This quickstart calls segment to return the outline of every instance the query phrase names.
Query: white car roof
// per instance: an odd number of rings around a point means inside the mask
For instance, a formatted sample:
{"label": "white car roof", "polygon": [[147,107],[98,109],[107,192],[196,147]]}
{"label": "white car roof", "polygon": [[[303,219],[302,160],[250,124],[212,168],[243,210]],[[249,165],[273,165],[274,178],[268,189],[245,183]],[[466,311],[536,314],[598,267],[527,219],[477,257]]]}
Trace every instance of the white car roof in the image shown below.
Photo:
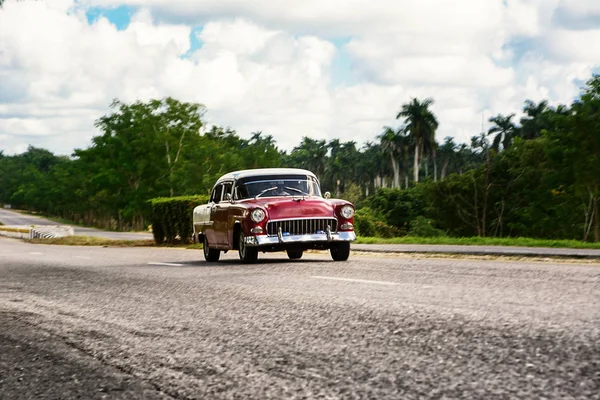
{"label": "white car roof", "polygon": [[217,183],[222,181],[229,180],[237,180],[243,178],[252,177],[256,177],[274,175],[284,175],[297,174],[311,176],[317,179],[316,175],[310,171],[302,169],[292,168],[265,168],[261,169],[256,169],[242,170],[228,173],[222,176],[218,179]]}

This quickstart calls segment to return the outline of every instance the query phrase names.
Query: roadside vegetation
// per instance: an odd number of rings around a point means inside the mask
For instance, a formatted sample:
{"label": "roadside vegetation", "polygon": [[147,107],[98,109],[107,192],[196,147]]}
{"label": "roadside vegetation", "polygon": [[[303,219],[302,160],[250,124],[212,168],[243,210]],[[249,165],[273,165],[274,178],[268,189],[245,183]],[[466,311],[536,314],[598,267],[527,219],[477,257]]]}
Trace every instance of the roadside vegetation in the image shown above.
{"label": "roadside vegetation", "polygon": [[586,249],[600,249],[600,243],[586,242],[571,240],[550,240],[526,238],[501,238],[479,237],[465,237],[461,238],[447,237],[422,237],[408,236],[391,238],[363,237],[359,236],[356,243],[361,244],[415,244],[438,245],[471,245],[494,246],[534,247],[561,248]]}
{"label": "roadside vegetation", "polygon": [[[24,233],[28,233],[29,231],[29,229],[21,228],[17,228],[2,226],[0,226],[0,231],[9,232]],[[0,225],[2,225],[1,223]]]}
{"label": "roadside vegetation", "polygon": [[41,244],[68,245],[71,246],[99,246],[122,247],[142,247],[155,246],[154,240],[115,240],[97,237],[85,236],[69,236],[67,237],[36,239],[29,239],[28,243]]}
{"label": "roadside vegetation", "polygon": [[0,155],[0,202],[85,225],[114,230],[145,230],[150,223],[152,209],[149,199],[179,196],[206,196],[217,178],[232,170],[263,167],[297,167],[312,170],[321,178],[322,190],[352,201],[357,207],[355,223],[359,236],[398,240],[426,237],[438,241],[464,240],[475,244],[473,237],[494,239],[499,243],[523,242],[522,237],[542,239],[554,244],[559,240],[600,243],[600,76],[594,75],[582,90],[581,94],[571,105],[551,105],[547,102],[524,101],[522,116],[499,114],[489,119],[489,130],[472,133],[471,143],[457,143],[451,136],[438,143],[434,134],[443,123],[434,115],[434,99],[411,99],[390,116],[390,125],[373,134],[373,140],[360,147],[354,141],[324,140],[303,137],[295,148],[288,152],[280,150],[270,135],[257,131],[244,138],[231,128],[203,126],[205,107],[201,104],[181,102],[172,98],[131,103],[113,102],[111,112],[95,121],[100,133],[87,149],[77,149],[71,156],[58,156],[44,149],[30,147],[25,153],[13,156]]}

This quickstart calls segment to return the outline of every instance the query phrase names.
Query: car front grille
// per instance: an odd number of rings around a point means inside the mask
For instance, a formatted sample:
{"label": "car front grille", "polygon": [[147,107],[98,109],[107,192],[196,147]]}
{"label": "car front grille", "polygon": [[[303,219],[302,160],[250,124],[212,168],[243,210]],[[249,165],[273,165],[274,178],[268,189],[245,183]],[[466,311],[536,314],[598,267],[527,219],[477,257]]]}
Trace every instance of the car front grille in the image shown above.
{"label": "car front grille", "polygon": [[268,222],[267,227],[267,234],[275,237],[278,233],[279,228],[281,228],[283,235],[300,235],[309,234],[324,233],[327,231],[327,227],[330,226],[331,232],[337,232],[337,220],[334,218],[326,218],[322,219],[300,219],[276,221]]}

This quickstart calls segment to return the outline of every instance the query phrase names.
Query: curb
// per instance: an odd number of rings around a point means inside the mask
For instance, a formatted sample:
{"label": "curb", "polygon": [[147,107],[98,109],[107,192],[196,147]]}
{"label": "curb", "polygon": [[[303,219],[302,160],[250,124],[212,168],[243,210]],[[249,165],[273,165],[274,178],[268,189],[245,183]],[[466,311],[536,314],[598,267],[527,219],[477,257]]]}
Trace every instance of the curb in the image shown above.
{"label": "curb", "polygon": [[458,255],[489,256],[515,256],[519,257],[560,258],[570,258],[600,260],[600,251],[596,254],[583,251],[577,251],[577,249],[563,249],[547,248],[548,252],[541,252],[529,249],[517,250],[512,248],[502,249],[465,249],[461,248],[451,249],[415,249],[409,248],[405,249],[399,248],[374,248],[362,247],[367,245],[353,245],[352,251],[380,254],[389,253],[404,254],[435,254]]}
{"label": "curb", "polygon": [[3,236],[13,238],[25,239],[29,239],[30,233],[9,231],[4,230],[0,230],[0,236]]}

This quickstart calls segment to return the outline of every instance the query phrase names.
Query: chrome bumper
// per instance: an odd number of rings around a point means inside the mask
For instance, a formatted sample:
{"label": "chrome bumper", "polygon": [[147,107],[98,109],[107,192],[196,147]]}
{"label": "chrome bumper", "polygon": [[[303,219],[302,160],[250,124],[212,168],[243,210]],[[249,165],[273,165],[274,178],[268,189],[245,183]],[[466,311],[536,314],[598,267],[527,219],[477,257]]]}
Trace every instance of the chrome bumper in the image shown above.
{"label": "chrome bumper", "polygon": [[260,246],[299,243],[320,242],[324,243],[333,242],[350,242],[356,240],[356,234],[352,230],[347,232],[328,233],[318,234],[291,235],[265,236],[267,235],[247,236],[245,239],[247,246]]}

